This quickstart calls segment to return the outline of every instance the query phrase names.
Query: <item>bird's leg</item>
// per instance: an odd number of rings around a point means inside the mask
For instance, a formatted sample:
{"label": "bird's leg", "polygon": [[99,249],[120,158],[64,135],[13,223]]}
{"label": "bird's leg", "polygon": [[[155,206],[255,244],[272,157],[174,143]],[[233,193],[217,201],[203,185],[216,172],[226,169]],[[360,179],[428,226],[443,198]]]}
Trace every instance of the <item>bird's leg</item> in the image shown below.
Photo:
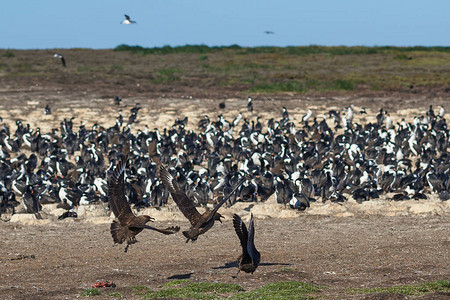
{"label": "bird's leg", "polygon": [[234,277],[233,275],[233,278],[237,278],[238,274],[240,273],[240,269],[238,269],[238,271]]}
{"label": "bird's leg", "polygon": [[124,250],[125,253],[127,253],[128,249],[130,245],[131,244],[127,244],[127,245]]}

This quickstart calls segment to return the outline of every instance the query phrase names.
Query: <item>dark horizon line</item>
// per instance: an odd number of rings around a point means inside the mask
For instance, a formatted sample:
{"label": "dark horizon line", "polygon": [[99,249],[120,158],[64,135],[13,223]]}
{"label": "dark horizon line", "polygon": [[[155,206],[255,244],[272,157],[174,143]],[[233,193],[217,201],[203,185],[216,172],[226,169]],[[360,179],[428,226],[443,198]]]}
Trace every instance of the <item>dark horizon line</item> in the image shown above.
{"label": "dark horizon line", "polygon": [[172,46],[173,45],[168,45],[149,47],[135,45],[119,44],[118,46],[110,48],[110,47],[103,48],[101,47],[97,48],[89,47],[64,47],[36,48],[16,48],[0,47],[0,50],[56,50],[60,49],[67,50],[115,50],[119,47],[123,46],[124,47],[134,48],[146,50],[147,49],[165,49],[169,48],[176,49],[191,47],[196,48],[204,47],[202,48],[218,49],[222,48],[227,49],[231,48],[242,49],[272,48],[337,48],[355,48],[384,49],[403,49],[407,48],[412,50],[417,49],[422,49],[439,48],[443,49],[450,48],[450,46],[440,45],[432,45],[428,46],[418,45],[360,45],[357,44],[353,45],[322,45],[318,44],[300,45],[288,45],[284,46],[270,45],[244,46],[236,44],[224,45],[189,44]]}

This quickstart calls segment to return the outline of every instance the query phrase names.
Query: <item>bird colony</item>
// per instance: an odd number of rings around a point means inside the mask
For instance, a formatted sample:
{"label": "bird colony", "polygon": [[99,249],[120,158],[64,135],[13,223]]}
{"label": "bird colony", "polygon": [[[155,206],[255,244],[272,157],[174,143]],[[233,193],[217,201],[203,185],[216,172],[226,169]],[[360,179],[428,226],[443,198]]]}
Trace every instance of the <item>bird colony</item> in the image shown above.
{"label": "bird colony", "polygon": [[[221,221],[220,206],[231,206],[237,202],[263,202],[272,197],[281,205],[300,211],[308,209],[313,202],[343,202],[351,198],[360,203],[388,194],[385,201],[400,201],[410,199],[427,199],[434,193],[443,201],[448,200],[450,160],[447,152],[449,136],[443,107],[435,112],[431,106],[419,116],[394,124],[388,113],[381,108],[374,123],[359,124],[353,120],[354,114],[366,114],[365,109],[355,113],[352,107],[328,111],[326,115],[316,116],[309,109],[299,123],[290,119],[288,110],[284,107],[269,120],[262,122],[253,111],[253,103],[251,97],[243,107],[253,119],[244,119],[240,113],[232,120],[227,120],[221,115],[211,117],[206,115],[196,124],[197,130],[187,130],[188,117],[180,118],[169,126],[161,129],[139,129],[139,104],[131,108],[128,122],[119,113],[114,126],[107,128],[97,124],[88,129],[83,123],[75,129],[71,119],[66,119],[49,132],[42,132],[18,120],[14,129],[2,122],[0,132],[0,216],[27,212],[43,219],[42,205],[56,203],[66,211],[58,218],[77,217],[77,207],[104,202],[119,220],[111,223],[111,233],[115,243],[135,244],[135,236],[145,228],[172,235],[180,230],[178,226],[161,229],[147,225],[153,219],[148,216],[136,216],[131,209],[165,206],[171,197],[192,226],[182,233],[188,241],[194,241],[212,227],[215,221]],[[259,261],[259,255],[253,243],[254,229],[253,216],[248,229],[237,214],[233,219],[234,227],[243,247],[240,269],[254,271]],[[200,214],[196,207],[214,205],[213,209]],[[43,113],[52,114],[48,104]],[[113,103],[120,105],[120,96]]]}

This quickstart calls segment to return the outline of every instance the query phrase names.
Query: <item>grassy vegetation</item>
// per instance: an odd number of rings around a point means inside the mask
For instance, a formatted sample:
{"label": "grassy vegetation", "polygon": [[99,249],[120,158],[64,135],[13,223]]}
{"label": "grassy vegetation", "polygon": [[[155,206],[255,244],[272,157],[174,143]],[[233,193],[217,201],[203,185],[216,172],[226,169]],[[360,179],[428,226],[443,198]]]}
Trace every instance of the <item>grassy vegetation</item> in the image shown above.
{"label": "grassy vegetation", "polygon": [[165,287],[171,287],[182,284],[190,282],[189,281],[189,279],[176,279],[178,280],[173,280],[169,282],[162,286]]}
{"label": "grassy vegetation", "polygon": [[2,57],[10,58],[15,57],[14,53],[10,51],[5,51],[2,55]]}
{"label": "grassy vegetation", "polygon": [[163,286],[163,290],[153,291],[148,290],[144,295],[144,299],[165,298],[182,298],[205,299],[264,299],[310,299],[316,293],[320,293],[320,287],[306,283],[293,281],[287,282],[280,282],[268,284],[258,289],[251,291],[244,291],[242,287],[236,284],[224,283],[208,283],[206,282],[194,283],[187,280],[174,280]]}
{"label": "grassy vegetation", "polygon": [[131,288],[134,295],[144,295],[149,292],[150,292],[150,288],[149,288],[145,286],[135,286]]}
{"label": "grassy vegetation", "polygon": [[[205,299],[215,299],[222,298],[232,293],[235,293],[243,289],[241,286],[235,284],[225,283],[213,283],[201,282],[199,283],[188,283],[180,287],[176,288],[171,287],[157,291],[150,291],[144,295],[144,299],[165,298],[182,298]],[[177,285],[183,282],[177,281],[176,285]]]}
{"label": "grassy vegetation", "polygon": [[156,77],[154,81],[155,83],[159,84],[168,83],[179,80],[181,78],[177,75],[182,72],[182,70],[178,68],[168,68],[166,69],[161,69],[156,71]]}
{"label": "grassy vegetation", "polygon": [[271,283],[264,286],[258,289],[233,295],[230,299],[260,299],[264,300],[277,299],[310,299],[314,296],[310,294],[318,293],[321,291],[319,287],[312,284],[294,281],[285,282]]}
{"label": "grassy vegetation", "polygon": [[[253,290],[245,291],[240,285],[227,283],[193,282],[188,279],[170,281],[156,291],[144,286],[132,287],[133,294],[141,296],[145,299],[166,298],[212,299],[227,299],[231,300],[248,299],[260,299],[264,300],[279,299],[311,299],[327,297],[326,287],[303,282],[295,281],[274,282]],[[365,294],[380,293],[399,294],[417,296],[435,292],[450,292],[450,282],[447,280],[439,280],[441,281],[425,282],[420,284],[385,287],[369,288],[355,288],[343,290],[342,293],[347,295],[356,294]],[[99,289],[88,289],[81,296],[89,296],[98,295],[95,291],[91,292],[89,291]],[[290,268],[285,268],[281,270],[285,272],[296,271]],[[119,293],[109,296],[122,297]]]}
{"label": "grassy vegetation", "polygon": [[392,293],[408,295],[421,295],[433,292],[450,292],[450,281],[444,280],[439,280],[441,281],[427,282],[415,285],[406,285],[396,286],[381,288],[371,288],[349,289],[348,291],[352,293],[362,294],[375,293]]}
{"label": "grassy vegetation", "polygon": [[81,293],[81,296],[84,297],[88,297],[101,295],[101,293],[100,289],[96,288],[91,288],[87,289]]}
{"label": "grassy vegetation", "polygon": [[277,47],[268,46],[264,47],[242,47],[237,45],[225,46],[217,46],[211,47],[204,45],[189,45],[173,47],[169,46],[149,48],[138,46],[131,46],[123,44],[116,47],[113,51],[127,51],[143,55],[150,54],[169,54],[192,53],[200,54],[227,51],[232,50],[236,51],[240,54],[253,54],[270,53],[296,55],[326,54],[337,55],[357,55],[378,54],[391,53],[395,51],[400,52],[423,51],[421,52],[443,52],[450,53],[450,47],[425,47],[421,46],[407,47],[395,47],[389,46],[373,47],[355,46],[351,47],[343,46],[336,46],[332,47],[315,45],[307,46],[299,46]]}
{"label": "grassy vegetation", "polygon": [[374,91],[390,92],[395,91],[410,92],[411,86],[417,91],[442,91],[450,89],[450,70],[447,65],[450,60],[450,47],[332,47],[316,46],[282,47],[242,47],[235,45],[223,47],[210,47],[203,45],[190,45],[175,47],[146,48],[138,46],[121,45],[112,50],[66,49],[62,51],[67,61],[67,67],[63,68],[60,62],[45,50],[0,50],[0,83],[11,88],[30,85],[43,81],[61,84],[91,84],[93,80],[102,83],[96,87],[112,90],[118,85],[130,91],[138,82],[144,92],[149,88],[155,92],[169,91],[182,94],[193,88],[199,91],[212,92],[231,91],[235,93],[262,93],[269,94],[285,92],[303,94],[333,91],[340,93]]}
{"label": "grassy vegetation", "polygon": [[122,294],[118,292],[111,292],[107,294],[108,297],[117,298],[123,298]]}

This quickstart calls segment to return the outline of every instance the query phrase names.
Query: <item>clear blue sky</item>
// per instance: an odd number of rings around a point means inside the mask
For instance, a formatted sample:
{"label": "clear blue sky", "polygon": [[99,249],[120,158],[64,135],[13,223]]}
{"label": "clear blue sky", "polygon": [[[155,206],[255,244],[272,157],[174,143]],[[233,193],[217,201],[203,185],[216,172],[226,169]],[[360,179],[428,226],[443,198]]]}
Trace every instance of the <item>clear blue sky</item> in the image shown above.
{"label": "clear blue sky", "polygon": [[[237,44],[243,46],[346,45],[382,46],[386,45],[399,46],[450,46],[450,0],[324,0],[320,1],[282,0],[273,1],[263,0],[147,0],[40,0],[1,0],[0,5],[0,48],[21,49],[66,48],[113,48],[120,44],[137,45],[147,47],[176,46],[190,44],[202,44],[216,46]],[[132,19],[137,21],[136,25],[120,25],[124,14],[130,15]],[[276,34],[266,35],[263,31],[272,31]]]}

